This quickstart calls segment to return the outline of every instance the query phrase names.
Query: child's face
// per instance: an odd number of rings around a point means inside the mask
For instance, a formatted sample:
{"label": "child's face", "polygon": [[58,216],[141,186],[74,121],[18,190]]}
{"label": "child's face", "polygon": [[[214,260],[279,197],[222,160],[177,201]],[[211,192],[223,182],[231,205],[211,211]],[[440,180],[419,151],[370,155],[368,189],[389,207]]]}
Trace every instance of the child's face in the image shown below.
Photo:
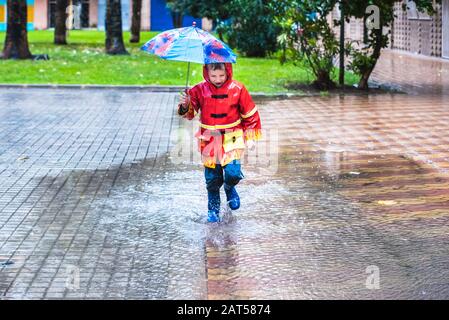
{"label": "child's face", "polygon": [[209,78],[212,84],[219,88],[220,87],[226,82],[227,78],[225,70],[221,70],[217,69],[215,70],[208,70],[209,76]]}

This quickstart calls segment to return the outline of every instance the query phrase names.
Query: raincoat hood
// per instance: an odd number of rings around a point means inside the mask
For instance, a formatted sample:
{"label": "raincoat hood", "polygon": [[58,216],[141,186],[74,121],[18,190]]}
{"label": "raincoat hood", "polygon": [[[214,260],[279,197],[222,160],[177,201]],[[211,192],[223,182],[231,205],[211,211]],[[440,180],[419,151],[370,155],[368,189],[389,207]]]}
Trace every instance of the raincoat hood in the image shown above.
{"label": "raincoat hood", "polygon": [[[222,86],[222,87],[229,83],[232,79],[233,71],[232,67],[232,63],[225,63],[225,69],[227,77],[227,79],[223,85]],[[211,82],[209,76],[209,72],[207,66],[208,65],[203,65],[203,77],[206,82],[215,87]]]}

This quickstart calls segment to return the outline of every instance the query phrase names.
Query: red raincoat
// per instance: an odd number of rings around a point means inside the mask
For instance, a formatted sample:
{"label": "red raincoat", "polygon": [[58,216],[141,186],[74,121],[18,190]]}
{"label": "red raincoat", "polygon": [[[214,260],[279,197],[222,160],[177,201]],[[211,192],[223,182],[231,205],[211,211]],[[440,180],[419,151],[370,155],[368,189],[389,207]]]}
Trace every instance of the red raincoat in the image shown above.
{"label": "red raincoat", "polygon": [[[189,108],[187,113],[182,116],[192,121],[197,113],[200,113],[200,128],[196,136],[199,140],[199,149],[201,153],[203,163],[206,167],[215,168],[215,164],[220,164],[223,166],[234,160],[242,158],[246,140],[258,140],[261,136],[261,124],[258,110],[245,86],[237,81],[232,79],[232,64],[225,63],[227,80],[220,88],[215,87],[210,81],[207,67],[203,65],[203,77],[206,80],[198,84],[188,91],[190,98]],[[177,112],[181,114],[181,104]]]}

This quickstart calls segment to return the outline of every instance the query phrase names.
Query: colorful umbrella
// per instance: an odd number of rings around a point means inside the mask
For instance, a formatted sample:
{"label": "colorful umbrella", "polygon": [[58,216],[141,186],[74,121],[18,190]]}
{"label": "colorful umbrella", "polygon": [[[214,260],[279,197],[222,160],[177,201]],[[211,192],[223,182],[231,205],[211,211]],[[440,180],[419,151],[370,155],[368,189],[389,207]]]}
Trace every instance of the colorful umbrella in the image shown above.
{"label": "colorful umbrella", "polygon": [[190,27],[173,29],[162,32],[150,40],[141,47],[141,50],[154,54],[164,59],[169,60],[183,61],[188,62],[188,68],[186,88],[188,84],[190,62],[205,64],[218,63],[236,63],[236,56],[227,45],[207,32],[201,29],[196,27],[195,23]]}

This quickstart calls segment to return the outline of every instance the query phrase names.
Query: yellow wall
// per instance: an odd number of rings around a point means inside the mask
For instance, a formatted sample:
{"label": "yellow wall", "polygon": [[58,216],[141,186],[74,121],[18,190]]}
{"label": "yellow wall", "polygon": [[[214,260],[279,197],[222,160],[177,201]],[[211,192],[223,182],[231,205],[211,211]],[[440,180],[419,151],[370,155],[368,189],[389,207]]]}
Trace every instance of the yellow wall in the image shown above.
{"label": "yellow wall", "polygon": [[[0,31],[4,31],[6,27],[7,18],[6,13],[6,4],[3,4],[1,1],[0,3],[0,22],[1,26],[0,27]],[[34,22],[34,3],[30,4],[28,4],[27,9],[27,21],[29,24],[33,24]]]}
{"label": "yellow wall", "polygon": [[27,8],[27,22],[31,23],[34,22],[34,6],[30,5],[28,5]]}
{"label": "yellow wall", "polygon": [[[28,5],[27,8],[27,22],[31,23],[34,22],[34,6],[32,5]],[[0,22],[6,22],[6,5],[0,5]]]}
{"label": "yellow wall", "polygon": [[0,22],[5,22],[6,20],[5,11],[5,7],[4,5],[0,5]]}

